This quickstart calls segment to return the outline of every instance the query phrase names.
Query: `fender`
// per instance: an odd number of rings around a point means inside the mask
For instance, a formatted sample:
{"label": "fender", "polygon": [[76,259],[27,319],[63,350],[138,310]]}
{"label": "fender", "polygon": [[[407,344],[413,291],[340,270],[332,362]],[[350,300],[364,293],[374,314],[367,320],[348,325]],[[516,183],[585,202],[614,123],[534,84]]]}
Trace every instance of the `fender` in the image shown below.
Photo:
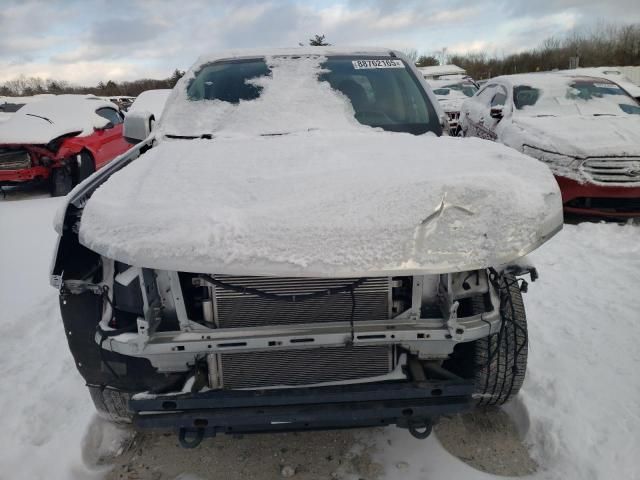
{"label": "fender", "polygon": [[[61,281],[65,271],[73,270],[75,265],[79,265],[86,259],[85,255],[96,255],[79,244],[77,224],[80,219],[84,207],[91,196],[100,185],[107,181],[109,177],[132,162],[142,154],[152,147],[156,136],[152,134],[144,141],[133,147],[93,174],[77,186],[66,196],[65,201],[58,210],[54,222],[54,227],[58,234],[56,245],[50,268],[50,284],[59,290]],[[74,255],[66,254],[71,251],[75,251]]]}

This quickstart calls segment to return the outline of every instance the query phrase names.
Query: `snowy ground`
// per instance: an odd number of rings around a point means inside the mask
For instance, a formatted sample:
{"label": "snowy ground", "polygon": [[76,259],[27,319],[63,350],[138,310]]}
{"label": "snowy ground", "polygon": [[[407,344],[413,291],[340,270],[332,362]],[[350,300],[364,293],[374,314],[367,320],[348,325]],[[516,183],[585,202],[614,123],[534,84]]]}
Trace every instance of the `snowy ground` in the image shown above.
{"label": "snowy ground", "polygon": [[[636,458],[640,448],[640,319],[640,226],[584,223],[566,226],[563,232],[531,256],[542,274],[525,298],[530,326],[530,362],[525,388],[513,409],[514,417],[524,432],[530,453],[540,466],[531,479],[640,479]],[[0,355],[0,479],[54,479],[101,478],[106,473],[93,465],[94,446],[102,441],[100,425],[92,422],[94,409],[71,359],[59,318],[55,291],[48,284],[47,273],[55,236],[51,220],[60,200],[31,194],[13,195],[0,203]],[[331,445],[351,459],[349,474],[356,478],[417,479],[489,479],[497,477],[476,471],[448,453],[434,435],[426,441],[413,440],[404,430],[392,428],[329,435],[309,433],[291,438],[264,435],[254,440],[210,439],[202,448],[219,451],[230,469],[236,460],[239,470],[245,469],[245,478],[279,478],[282,464],[292,464],[299,471],[294,478],[326,478],[316,462],[330,462],[326,449]],[[164,458],[195,458],[194,454],[176,450],[175,440],[157,441],[160,454],[154,458],[137,458],[140,464],[161,464]],[[181,479],[207,478],[199,467],[186,463]],[[218,478],[228,478],[212,464],[206,469]],[[115,471],[113,478],[148,478]],[[291,448],[265,448],[289,442]],[[155,478],[177,478],[154,472]],[[357,463],[365,450],[367,462]],[[206,450],[196,454],[202,459],[208,455]]]}

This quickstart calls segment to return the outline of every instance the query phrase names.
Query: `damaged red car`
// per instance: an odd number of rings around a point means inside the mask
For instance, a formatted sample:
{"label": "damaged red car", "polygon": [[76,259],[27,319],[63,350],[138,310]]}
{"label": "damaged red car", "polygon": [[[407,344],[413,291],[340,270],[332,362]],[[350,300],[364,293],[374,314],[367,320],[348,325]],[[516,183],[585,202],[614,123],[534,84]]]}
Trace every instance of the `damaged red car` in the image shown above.
{"label": "damaged red car", "polygon": [[75,185],[127,150],[131,146],[123,137],[122,132],[124,116],[117,106],[112,103],[91,96],[61,95],[26,105],[14,114],[12,118],[0,124],[0,187],[19,186],[34,184],[48,184],[52,196],[65,196]]}

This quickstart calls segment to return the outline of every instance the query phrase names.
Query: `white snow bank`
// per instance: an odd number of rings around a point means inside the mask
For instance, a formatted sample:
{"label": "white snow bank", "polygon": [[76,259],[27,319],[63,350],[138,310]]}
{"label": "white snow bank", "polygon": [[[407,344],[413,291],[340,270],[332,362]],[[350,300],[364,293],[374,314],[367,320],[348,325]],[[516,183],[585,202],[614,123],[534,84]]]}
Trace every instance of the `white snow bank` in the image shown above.
{"label": "white snow bank", "polygon": [[166,269],[261,275],[306,275],[337,276],[368,275],[418,271],[443,272],[469,269],[504,263],[521,256],[562,225],[560,193],[554,179],[545,165],[503,146],[476,139],[464,139],[379,132],[346,135],[312,132],[303,134],[247,139],[181,140],[163,142],[114,175],[94,193],[83,212],[80,233],[81,243],[105,255],[131,264]]}
{"label": "white snow bank", "polygon": [[137,97],[126,113],[139,112],[148,112],[153,114],[156,121],[160,119],[166,102],[172,89],[158,89],[154,90],[148,90],[143,92]]}
{"label": "white snow bank", "polygon": [[101,100],[96,97],[79,95],[61,95],[49,97],[35,102],[29,103],[13,114],[10,119],[0,124],[0,144],[47,144],[52,140],[63,135],[77,132],[79,136],[85,136],[94,133],[94,128],[103,127],[108,121],[95,113],[97,109],[105,107],[117,108],[112,103]]}
{"label": "white snow bank", "polygon": [[92,474],[83,464],[80,445],[87,424],[95,413],[89,395],[70,354],[60,316],[56,291],[48,284],[48,269],[56,237],[51,227],[51,218],[62,199],[47,198],[15,201],[0,201],[0,218],[3,224],[0,240],[0,368],[3,377],[0,386],[0,477],[15,480],[51,480],[90,479]]}
{"label": "white snow bank", "polygon": [[[637,453],[640,449],[640,376],[638,370],[640,363],[637,287],[640,277],[640,226],[608,224],[566,225],[560,234],[531,255],[540,272],[540,279],[530,286],[525,298],[529,329],[529,366],[524,386],[519,397],[528,411],[530,425],[525,440],[530,446],[530,452],[541,467],[537,473],[526,478],[533,480],[577,480],[638,479]],[[479,472],[451,456],[440,445],[435,436],[425,441],[415,440],[405,431],[389,427],[374,439],[378,449],[377,460],[386,465],[384,479],[394,480],[447,479],[483,479],[502,478]],[[395,466],[401,462],[409,463],[407,470],[400,471]]]}

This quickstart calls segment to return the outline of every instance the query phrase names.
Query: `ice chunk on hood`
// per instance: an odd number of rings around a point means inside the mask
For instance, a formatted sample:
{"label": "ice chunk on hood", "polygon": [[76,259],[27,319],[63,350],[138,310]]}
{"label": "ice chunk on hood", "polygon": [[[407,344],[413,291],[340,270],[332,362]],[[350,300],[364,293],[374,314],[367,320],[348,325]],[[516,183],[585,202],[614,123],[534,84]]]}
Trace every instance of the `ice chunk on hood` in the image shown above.
{"label": "ice chunk on hood", "polygon": [[93,194],[83,212],[79,238],[84,245],[108,257],[139,266],[186,271],[254,275],[305,276],[361,276],[466,270],[505,263],[530,251],[562,227],[562,207],[557,184],[545,165],[506,147],[481,140],[369,131],[372,133],[338,133],[318,132],[248,139],[180,140],[163,142],[114,175]]}

